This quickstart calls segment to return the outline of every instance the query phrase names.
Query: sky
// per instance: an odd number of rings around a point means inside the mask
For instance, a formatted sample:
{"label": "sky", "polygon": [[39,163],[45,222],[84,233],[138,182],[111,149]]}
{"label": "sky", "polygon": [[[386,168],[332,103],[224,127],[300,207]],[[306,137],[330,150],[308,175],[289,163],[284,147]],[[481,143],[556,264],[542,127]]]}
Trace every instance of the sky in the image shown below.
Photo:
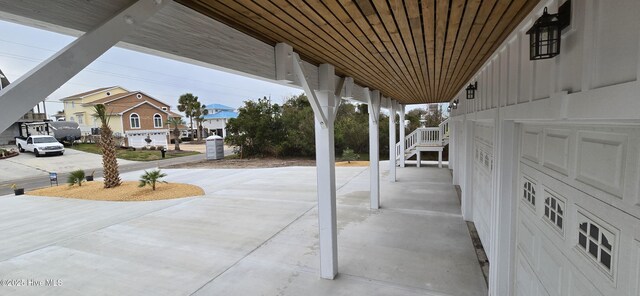
{"label": "sky", "polygon": [[[302,90],[182,62],[121,48],[113,47],[86,68],[49,96],[46,100],[46,108],[49,116],[64,108],[59,99],[76,94],[103,87],[119,85],[131,91],[139,90],[171,105],[173,111],[177,111],[176,105],[180,95],[189,92],[199,97],[200,101],[206,104],[217,103],[237,108],[243,105],[243,101],[256,99],[266,96],[271,98],[274,103],[281,103],[291,96],[301,94]],[[0,68],[10,81],[14,81],[62,48],[74,40],[74,37],[0,20],[0,32],[6,32],[0,35]],[[407,110],[426,106],[422,105],[412,105]]]}

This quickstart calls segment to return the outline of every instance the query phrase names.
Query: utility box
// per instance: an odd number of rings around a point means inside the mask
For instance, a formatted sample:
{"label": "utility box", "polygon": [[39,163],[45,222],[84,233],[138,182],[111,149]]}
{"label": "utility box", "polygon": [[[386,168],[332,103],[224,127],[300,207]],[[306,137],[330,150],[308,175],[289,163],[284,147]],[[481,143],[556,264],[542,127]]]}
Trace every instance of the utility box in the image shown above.
{"label": "utility box", "polygon": [[224,158],[224,147],[223,138],[219,136],[215,135],[206,138],[206,159],[209,160],[219,160]]}

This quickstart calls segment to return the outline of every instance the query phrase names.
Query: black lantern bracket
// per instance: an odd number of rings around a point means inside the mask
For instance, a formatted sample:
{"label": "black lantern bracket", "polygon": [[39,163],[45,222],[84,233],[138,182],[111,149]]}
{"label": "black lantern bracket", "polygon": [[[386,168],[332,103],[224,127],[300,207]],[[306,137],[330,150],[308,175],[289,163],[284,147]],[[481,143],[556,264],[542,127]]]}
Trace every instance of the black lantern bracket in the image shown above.
{"label": "black lantern bracket", "polygon": [[534,23],[530,29],[526,32],[530,37],[530,60],[548,59],[560,55],[561,35],[562,30],[570,25],[571,19],[571,0],[568,0],[560,6],[557,14],[549,14],[547,11],[547,7],[545,7],[543,13]]}
{"label": "black lantern bracket", "polygon": [[470,83],[469,85],[466,89],[466,96],[467,100],[470,100],[475,99],[475,92],[478,88],[478,86],[477,81],[474,83]]}

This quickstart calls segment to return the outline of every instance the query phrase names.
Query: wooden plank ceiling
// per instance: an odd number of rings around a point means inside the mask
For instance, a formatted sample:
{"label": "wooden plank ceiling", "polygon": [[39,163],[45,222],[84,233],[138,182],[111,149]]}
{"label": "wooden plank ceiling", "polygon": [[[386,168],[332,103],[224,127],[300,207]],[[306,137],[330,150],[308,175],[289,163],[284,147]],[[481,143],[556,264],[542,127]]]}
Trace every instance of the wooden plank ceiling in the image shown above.
{"label": "wooden plank ceiling", "polygon": [[328,63],[335,65],[338,74],[353,77],[358,84],[380,90],[384,95],[408,104],[446,102],[453,98],[456,94],[517,25],[535,6],[540,0],[363,0],[231,0],[227,1],[211,0],[176,0],[184,5],[266,42],[273,45],[279,42],[287,42],[307,61],[317,64]]}

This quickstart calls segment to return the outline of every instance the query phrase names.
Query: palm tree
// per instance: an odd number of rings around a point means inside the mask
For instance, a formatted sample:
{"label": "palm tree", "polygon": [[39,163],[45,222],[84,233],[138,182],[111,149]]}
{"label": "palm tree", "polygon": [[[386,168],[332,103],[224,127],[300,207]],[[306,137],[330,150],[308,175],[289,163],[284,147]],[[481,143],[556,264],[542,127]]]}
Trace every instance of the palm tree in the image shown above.
{"label": "palm tree", "polygon": [[94,116],[101,121],[100,138],[99,146],[100,146],[102,154],[104,177],[104,188],[113,188],[119,186],[121,182],[119,175],[118,165],[116,155],[116,149],[113,137],[113,133],[109,126],[109,121],[110,117],[104,105],[102,104],[98,104],[93,107],[95,112]]}
{"label": "palm tree", "polygon": [[206,109],[206,105],[200,103],[200,102],[196,101],[194,105],[193,115],[198,125],[198,140],[202,140],[203,129],[202,128],[202,123],[204,120],[203,116],[208,114],[208,110]]}
{"label": "palm tree", "polygon": [[78,184],[80,187],[85,178],[85,172],[82,170],[71,171],[67,179],[67,183],[71,186]]}
{"label": "palm tree", "polygon": [[165,181],[161,181],[160,179],[167,176],[166,174],[161,172],[161,170],[155,170],[149,171],[149,172],[145,170],[145,173],[141,176],[139,181],[140,181],[139,187],[145,187],[146,185],[150,185],[155,192],[156,187],[156,183],[168,183]]}
{"label": "palm tree", "polygon": [[186,116],[190,119],[190,126],[191,130],[190,137],[191,141],[193,141],[193,121],[195,104],[198,102],[198,97],[190,93],[185,93],[179,97],[178,105],[177,107],[179,111],[184,112]]}
{"label": "palm tree", "polygon": [[179,145],[181,132],[180,131],[179,126],[185,124],[181,117],[170,117],[167,122],[167,124],[170,128],[172,125],[173,129],[172,134],[173,134],[175,146],[174,145],[174,150],[179,151],[180,151],[180,147]]}

